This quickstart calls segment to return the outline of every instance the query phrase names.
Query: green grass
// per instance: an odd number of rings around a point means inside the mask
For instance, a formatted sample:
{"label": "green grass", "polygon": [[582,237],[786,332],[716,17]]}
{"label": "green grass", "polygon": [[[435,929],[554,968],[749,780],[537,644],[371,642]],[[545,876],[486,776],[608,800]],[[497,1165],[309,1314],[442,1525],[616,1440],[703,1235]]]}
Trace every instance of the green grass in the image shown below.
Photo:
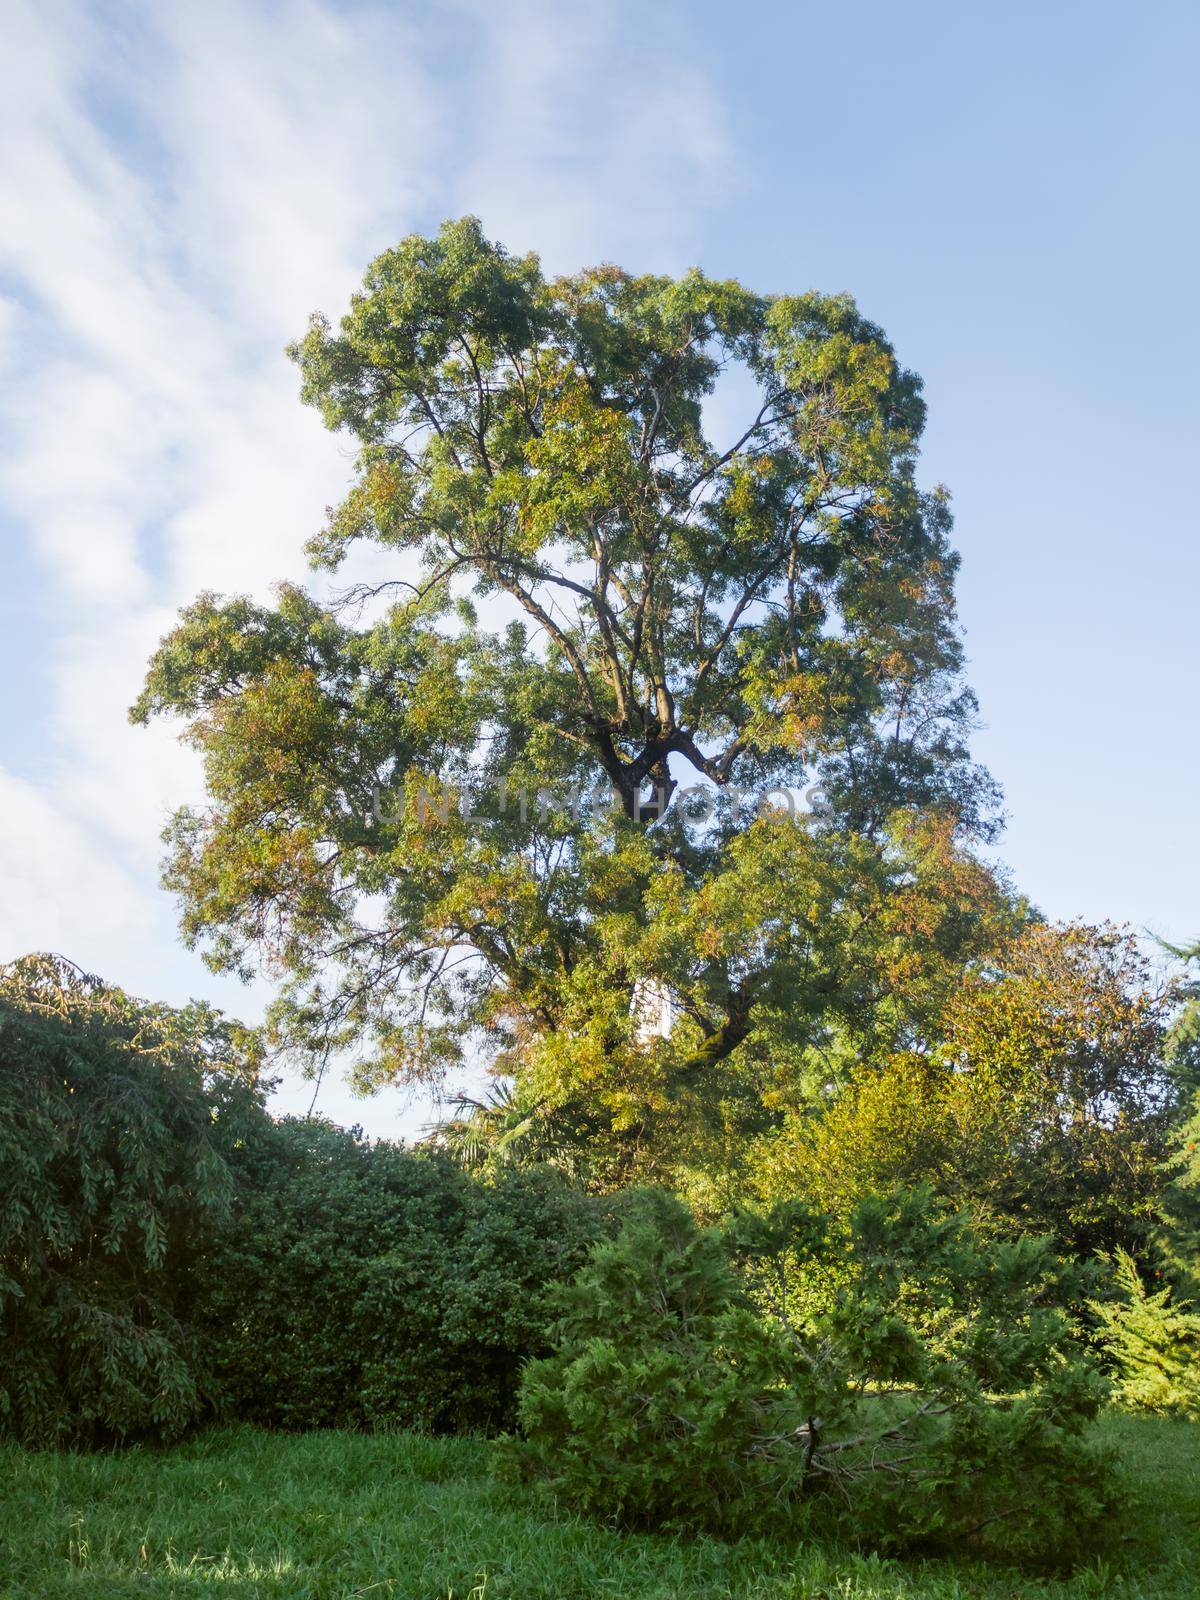
{"label": "green grass", "polygon": [[1063,1580],[1040,1580],[1005,1570],[946,1562],[898,1563],[815,1546],[726,1545],[714,1540],[630,1536],[574,1519],[549,1517],[540,1506],[488,1477],[488,1446],[479,1440],[337,1433],[272,1435],[246,1428],[209,1432],[177,1448],[85,1456],[0,1449],[0,1595],[96,1600],[118,1597],[295,1600],[569,1600],[930,1600],[987,1600],[1026,1596],[1052,1600],[1101,1595],[1190,1600],[1200,1594],[1200,1426],[1112,1417],[1103,1426],[1122,1446],[1135,1494],[1120,1554]]}

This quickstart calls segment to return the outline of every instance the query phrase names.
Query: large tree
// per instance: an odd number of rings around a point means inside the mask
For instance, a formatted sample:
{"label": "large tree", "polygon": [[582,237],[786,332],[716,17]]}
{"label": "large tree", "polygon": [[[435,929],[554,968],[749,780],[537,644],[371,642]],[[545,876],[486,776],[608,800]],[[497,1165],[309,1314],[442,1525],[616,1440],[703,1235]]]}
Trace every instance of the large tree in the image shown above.
{"label": "large tree", "polygon": [[[989,831],[997,797],[966,751],[975,702],[962,682],[946,492],[918,489],[914,465],[925,414],[918,381],[847,296],[765,296],[702,276],[632,276],[610,265],[548,282],[534,257],[512,258],[468,218],[380,255],[337,329],[318,316],[293,351],[307,401],[360,448],[353,487],[309,548],[316,565],[335,569],[359,542],[375,546],[374,575],[327,604],[289,587],[272,607],[202,595],[160,646],[133,715],[180,714],[206,762],[211,804],[174,819],[166,879],[183,897],[185,933],[225,967],[264,957],[287,979],[274,1018],[281,1035],[318,1051],[355,1046],[365,1082],[436,1074],[467,1053],[523,1070],[532,1104],[600,1116],[637,1142],[653,1109],[767,1049],[784,1058],[828,1048],[837,1026],[862,1027],[892,944],[863,955],[896,892],[913,892],[930,852],[891,822],[900,810],[941,831],[941,869],[953,870],[964,839]],[[910,927],[918,965],[972,939],[996,909],[994,887]],[[824,795],[821,824],[807,829],[758,814],[741,791],[816,783]],[[637,990],[671,995],[679,1020],[667,1041],[639,1034]],[[602,786],[615,804],[523,811],[517,792],[590,793]],[[710,439],[711,420],[751,392],[744,421],[726,438]],[[421,790],[467,798],[476,816],[423,800]]]}

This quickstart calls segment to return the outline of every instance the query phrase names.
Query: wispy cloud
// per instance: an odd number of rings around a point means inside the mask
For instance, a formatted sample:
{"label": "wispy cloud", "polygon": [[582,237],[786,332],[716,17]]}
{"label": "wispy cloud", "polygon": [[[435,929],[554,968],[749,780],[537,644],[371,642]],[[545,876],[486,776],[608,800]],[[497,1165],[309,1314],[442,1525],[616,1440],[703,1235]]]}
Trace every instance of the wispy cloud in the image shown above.
{"label": "wispy cloud", "polygon": [[172,944],[173,909],[156,886],[159,827],[171,807],[199,793],[198,773],[167,730],[129,730],[124,719],[147,656],[178,607],[202,588],[266,592],[273,580],[303,574],[300,547],[347,479],[346,453],[295,400],[295,376],[280,353],[312,309],[343,306],[368,257],[406,231],[470,209],[516,249],[541,248],[556,271],[604,256],[647,266],[681,263],[728,164],[715,97],[695,69],[655,46],[655,23],[635,31],[625,4],[336,8],[304,0],[174,7],[9,3],[0,95],[0,421],[0,530],[11,575],[30,562],[51,578],[52,605],[37,623],[36,703],[49,705],[36,772],[4,770],[5,726],[0,722],[0,818],[3,835],[0,959],[49,944],[133,987],[168,998],[218,986]]}
{"label": "wispy cloud", "polygon": [[[726,198],[736,178],[724,139],[721,106],[705,73],[688,61],[689,13],[669,5],[653,8],[604,3],[555,9],[537,0],[515,0],[500,12],[486,0],[465,7],[487,31],[478,66],[478,90],[462,107],[469,136],[455,183],[461,209],[478,210],[493,235],[539,249],[548,265],[561,272],[599,259],[617,260],[639,271],[678,267],[706,207]],[[561,16],[570,17],[569,27],[555,26]]]}

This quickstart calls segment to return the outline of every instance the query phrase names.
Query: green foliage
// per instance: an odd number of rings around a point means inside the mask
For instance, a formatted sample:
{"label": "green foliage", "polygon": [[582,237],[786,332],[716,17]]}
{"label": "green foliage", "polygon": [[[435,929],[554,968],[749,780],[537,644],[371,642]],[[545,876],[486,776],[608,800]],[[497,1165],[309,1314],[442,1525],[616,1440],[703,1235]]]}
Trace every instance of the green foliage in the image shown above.
{"label": "green foliage", "polygon": [[[1173,1133],[1167,1164],[1162,1226],[1155,1241],[1167,1272],[1189,1297],[1200,1297],[1200,980],[1185,968],[1186,977],[1179,985],[1179,1004],[1168,1033],[1167,1050],[1169,1065],[1182,1092],[1179,1118]],[[1200,962],[1200,943],[1185,947],[1164,947],[1191,968]]]}
{"label": "green foliage", "polygon": [[723,1233],[700,1231],[680,1203],[652,1194],[630,1212],[617,1238],[602,1243],[559,1298],[558,1348],[526,1368],[519,1401],[523,1438],[504,1442],[509,1468],[540,1480],[565,1504],[635,1527],[819,1534],[886,1548],[947,1546],[1034,1559],[1076,1557],[1094,1546],[1114,1499],[1110,1463],[1083,1435],[1105,1392],[1104,1383],[1074,1342],[1063,1305],[1081,1292],[1083,1276],[1034,1239],[984,1244],[961,1219],[939,1219],[926,1198],[865,1202],[844,1222],[795,1207],[737,1220]]}
{"label": "green foliage", "polygon": [[[202,595],[157,650],[133,716],[180,715],[204,759],[211,804],[178,815],[169,832],[166,880],[182,901],[184,930],[217,966],[243,970],[265,957],[287,980],[271,1024],[279,1040],[320,1060],[331,1046],[356,1051],[361,1084],[439,1077],[470,1048],[518,1076],[522,1113],[553,1124],[538,1150],[579,1129],[592,1145],[596,1182],[614,1187],[691,1140],[709,1165],[763,1114],[771,1060],[808,1071],[842,1027],[863,1027],[867,993],[887,992],[888,940],[874,935],[874,912],[907,879],[911,853],[887,828],[895,811],[930,813],[959,840],[988,833],[996,792],[966,752],[975,703],[962,683],[947,495],[917,487],[915,461],[925,413],[918,380],[847,296],[764,296],[693,271],[676,280],[605,267],[547,281],[534,257],[513,258],[467,218],[381,254],[337,327],[318,316],[293,351],[308,402],[360,447],[355,485],[309,549],[317,564],[333,568],[364,541],[395,561],[389,576],[331,609],[291,586],[272,607]],[[803,785],[821,780],[829,813],[822,830],[775,825],[730,798],[735,786]],[[680,1035],[662,1052],[637,1038],[632,1000],[646,982],[676,996]],[[704,402],[732,371],[757,390],[742,428],[727,441],[706,438]],[[515,793],[615,793],[615,808],[521,818]],[[914,964],[979,932],[952,911],[936,929],[916,918]],[[684,780],[707,784],[715,814],[705,820],[680,799]],[[446,809],[418,814],[423,788],[447,795]],[[703,1100],[708,1130],[676,1113]],[[462,797],[486,823],[459,815]]]}
{"label": "green foliage", "polygon": [[545,1347],[545,1286],[574,1270],[600,1229],[599,1213],[557,1174],[546,1170],[501,1175],[494,1184],[475,1183],[445,1160],[419,1155],[316,1121],[284,1121],[263,1130],[239,1152],[236,1215],[213,1241],[194,1317],[225,1408],[237,1416],[282,1427],[405,1425],[440,1430],[491,1428],[509,1420],[521,1360]]}
{"label": "green foliage", "polygon": [[1144,1284],[1133,1259],[1125,1251],[1117,1251],[1114,1265],[1113,1298],[1091,1302],[1100,1325],[1099,1339],[1118,1375],[1117,1394],[1129,1409],[1162,1414],[1177,1413],[1200,1417],[1200,1314],[1184,1303],[1176,1303],[1169,1284],[1151,1293]]}
{"label": "green foliage", "polygon": [[205,1402],[187,1315],[197,1276],[196,1240],[202,1231],[228,1215],[232,1191],[231,1158],[236,1142],[264,1118],[254,1083],[255,1057],[251,1038],[201,1005],[179,1010],[142,1004],[51,956],[30,956],[0,970],[0,1431],[31,1445],[110,1442],[146,1434],[167,1439],[196,1419]]}
{"label": "green foliage", "polygon": [[499,1173],[494,1182],[474,1181],[443,1158],[422,1156],[314,1121],[273,1122],[261,1107],[253,1039],[202,1006],[179,1011],[141,1004],[52,958],[34,956],[3,970],[0,984],[0,1430],[30,1444],[102,1444],[142,1436],[171,1438],[214,1409],[287,1427],[407,1423],[432,1429],[478,1429],[509,1421],[521,1361],[545,1347],[545,1286],[573,1273],[604,1224],[600,1211],[552,1170]]}
{"label": "green foliage", "polygon": [[1200,1295],[1200,1089],[1192,1089],[1179,1124],[1174,1131],[1166,1166],[1166,1180],[1162,1206],[1164,1225],[1159,1231],[1158,1243],[1168,1270],[1183,1289],[1193,1296]]}
{"label": "green foliage", "polygon": [[1061,1249],[1083,1256],[1145,1241],[1161,1210],[1166,1156],[1179,1097],[1163,1056],[1168,1001],[1130,935],[1108,927],[1034,925],[962,970],[942,990],[927,1033],[902,1052],[858,1064],[846,1089],[816,1118],[794,1118],[782,1132],[761,1141],[756,1180],[767,1198],[805,1192],[826,1204],[845,1207],[861,1195],[926,1182],[954,1208],[968,1208],[986,1228],[1052,1235]]}
{"label": "green foliage", "polygon": [[[1172,1067],[1178,1079],[1194,1091],[1200,1089],[1200,981],[1193,971],[1180,982],[1178,993],[1179,1005],[1170,1029],[1168,1047]],[[1182,963],[1186,974],[1193,964],[1200,963],[1200,942],[1182,947],[1163,942],[1163,949]]]}

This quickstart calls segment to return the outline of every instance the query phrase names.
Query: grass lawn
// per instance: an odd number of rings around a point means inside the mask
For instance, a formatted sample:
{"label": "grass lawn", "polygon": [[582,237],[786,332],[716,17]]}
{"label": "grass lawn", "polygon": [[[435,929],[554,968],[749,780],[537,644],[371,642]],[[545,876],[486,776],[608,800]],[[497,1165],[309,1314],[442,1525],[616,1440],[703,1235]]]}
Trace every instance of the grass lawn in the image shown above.
{"label": "grass lawn", "polygon": [[573,1519],[548,1517],[536,1504],[489,1479],[487,1444],[477,1440],[329,1433],[273,1435],[245,1428],[209,1432],[180,1447],[83,1456],[0,1449],[0,1595],[108,1600],[113,1597],[312,1600],[369,1596],[373,1600],[600,1600],[714,1600],[724,1596],[758,1600],[989,1600],[993,1597],[1145,1596],[1149,1600],[1194,1600],[1200,1593],[1200,1426],[1112,1417],[1103,1426],[1121,1443],[1134,1489],[1122,1551],[1063,1582],[952,1562],[897,1563],[809,1545],[794,1547],[627,1535]]}

